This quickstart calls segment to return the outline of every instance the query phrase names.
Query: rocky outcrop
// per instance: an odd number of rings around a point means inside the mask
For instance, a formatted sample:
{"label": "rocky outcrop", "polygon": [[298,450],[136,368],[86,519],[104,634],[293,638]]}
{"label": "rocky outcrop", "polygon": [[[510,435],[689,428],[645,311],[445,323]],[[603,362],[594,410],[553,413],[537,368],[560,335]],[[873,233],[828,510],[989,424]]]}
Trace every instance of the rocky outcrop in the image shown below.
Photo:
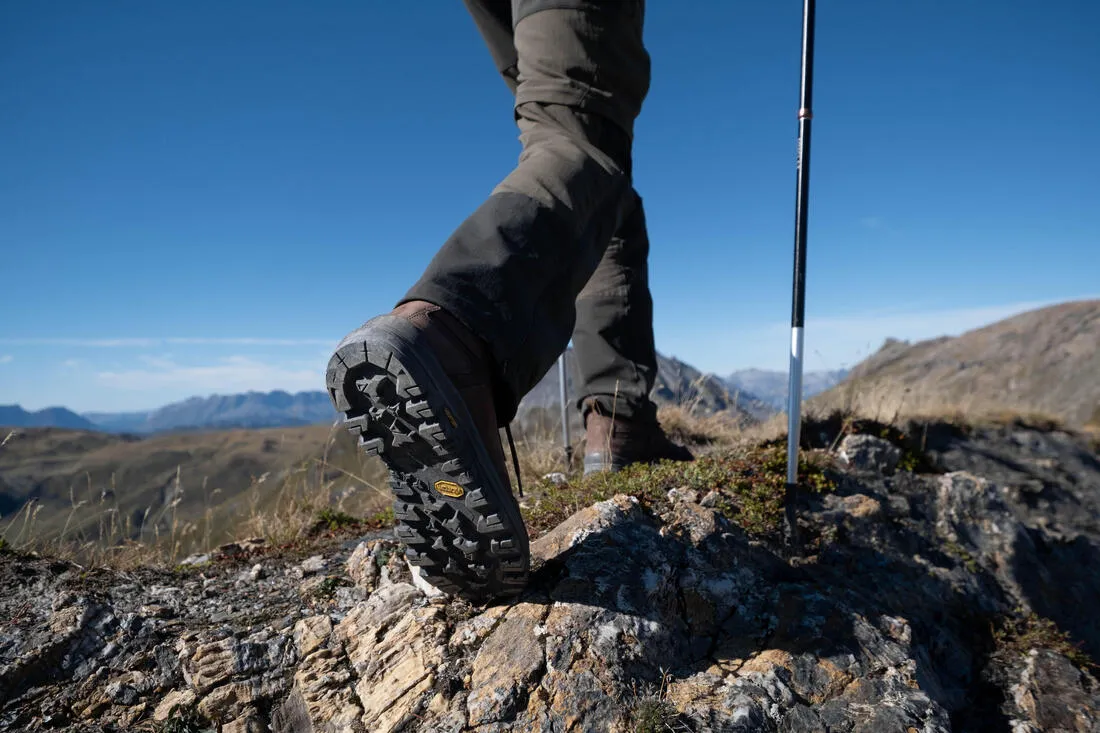
{"label": "rocky outcrop", "polygon": [[[397,544],[383,536],[331,547],[310,558],[236,548],[172,572],[92,570],[47,558],[0,555],[0,730],[108,730],[331,731],[868,731],[1100,731],[1100,685],[1082,653],[1051,632],[1055,624],[1092,655],[1100,648],[1100,586],[1096,566],[1100,465],[1087,446],[1072,435],[1022,431],[1013,443],[1010,433],[945,435],[928,442],[942,473],[872,473],[874,461],[838,471],[835,492],[799,495],[805,547],[796,556],[744,532],[718,510],[722,504],[681,489],[657,506],[623,494],[583,509],[533,543],[536,565],[528,591],[512,604],[482,608],[427,594],[414,583]],[[1020,632],[1031,613],[1054,621],[1032,636]],[[999,632],[1004,619],[1016,619],[1015,635]]]}

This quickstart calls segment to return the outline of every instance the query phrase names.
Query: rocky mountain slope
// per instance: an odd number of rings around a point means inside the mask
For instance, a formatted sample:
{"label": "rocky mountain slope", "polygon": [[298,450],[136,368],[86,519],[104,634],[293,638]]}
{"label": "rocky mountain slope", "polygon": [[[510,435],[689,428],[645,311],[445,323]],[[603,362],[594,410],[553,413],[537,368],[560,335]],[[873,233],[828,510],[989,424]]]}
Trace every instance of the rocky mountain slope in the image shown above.
{"label": "rocky mountain slope", "polygon": [[878,352],[854,368],[848,380],[812,401],[823,408],[854,407],[862,412],[886,416],[909,413],[955,411],[971,413],[1002,409],[1044,412],[1079,426],[1093,420],[1100,425],[1100,300],[1066,303],[1025,313],[953,338],[940,338],[912,344],[889,340]]}
{"label": "rocky mountain slope", "polygon": [[910,426],[905,435],[868,425],[876,435],[840,437],[830,425],[810,425],[803,434],[808,442],[838,447],[826,474],[833,483],[797,493],[803,548],[788,554],[772,532],[759,532],[728,508],[758,491],[766,464],[737,484],[724,481],[720,461],[705,461],[677,475],[636,473],[622,479],[642,494],[620,494],[581,510],[535,540],[537,567],[528,590],[514,603],[481,608],[434,596],[411,576],[394,541],[376,534],[287,552],[243,542],[170,572],[147,569],[124,573],[9,553],[0,556],[0,730],[311,731],[479,731],[673,731],[1046,732],[1100,730],[1100,683],[1085,654],[1100,656],[1100,465],[1095,447],[1076,435],[1011,426],[964,430],[940,426]]}
{"label": "rocky mountain slope", "polygon": [[727,411],[737,415],[741,422],[750,423],[769,417],[776,412],[773,408],[750,391],[732,389],[716,376],[703,373],[690,365],[676,359],[658,355],[658,374],[653,392],[654,399],[657,403],[686,404],[705,414]]}
{"label": "rocky mountain slope", "polygon": [[[701,414],[728,413],[734,422],[749,423],[770,415],[773,411],[764,403],[746,391],[739,394],[731,390],[719,379],[711,375],[705,375],[685,362],[658,353],[658,371],[651,397],[657,405],[690,405]],[[560,380],[559,369],[556,363],[521,402],[519,420],[523,421],[530,412],[550,411],[560,424]],[[567,394],[574,404],[578,394],[574,353],[570,348],[566,353]],[[579,427],[579,416],[574,415],[576,423]]]}

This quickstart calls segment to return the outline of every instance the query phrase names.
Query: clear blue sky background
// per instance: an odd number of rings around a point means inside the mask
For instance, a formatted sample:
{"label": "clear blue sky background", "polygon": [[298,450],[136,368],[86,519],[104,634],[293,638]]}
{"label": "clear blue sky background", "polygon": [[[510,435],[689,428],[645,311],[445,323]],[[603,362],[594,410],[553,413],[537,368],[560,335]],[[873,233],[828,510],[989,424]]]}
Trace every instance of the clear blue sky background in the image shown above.
{"label": "clear blue sky background", "polygon": [[[331,344],[400,297],[444,239],[510,169],[519,153],[508,94],[461,2],[218,1],[12,2],[0,3],[0,399],[34,409],[58,403],[80,410],[146,408],[191,395],[258,389],[320,389]],[[976,2],[847,0],[820,3],[810,217],[807,368],[851,366],[890,336],[916,339],[966,330],[1032,306],[1100,294],[1100,156],[1095,139],[1100,110],[1100,3],[1090,0]],[[786,368],[801,8],[799,0],[650,0],[645,37],[653,59],[653,84],[637,128],[635,175],[650,216],[656,339],[661,350],[719,374],[747,366]]]}

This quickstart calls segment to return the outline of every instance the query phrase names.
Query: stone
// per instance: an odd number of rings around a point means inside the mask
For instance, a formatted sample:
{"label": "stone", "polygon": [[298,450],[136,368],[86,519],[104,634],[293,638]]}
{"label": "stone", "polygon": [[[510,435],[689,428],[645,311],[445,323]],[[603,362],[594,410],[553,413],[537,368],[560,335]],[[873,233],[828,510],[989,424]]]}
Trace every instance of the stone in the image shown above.
{"label": "stone", "polygon": [[435,670],[443,660],[445,640],[442,607],[415,608],[414,602],[423,596],[409,584],[395,584],[382,587],[365,603],[352,610],[334,630],[334,635],[344,640],[348,662],[361,681],[354,687],[363,711],[363,722],[369,730],[389,733],[405,725],[430,698],[428,694],[435,681]]}
{"label": "stone", "polygon": [[115,681],[108,684],[105,689],[105,693],[111,701],[121,705],[136,705],[139,701],[139,694],[133,686],[119,681]]}
{"label": "stone", "polygon": [[369,591],[373,590],[376,586],[380,575],[379,551],[383,544],[378,542],[360,542],[348,558],[346,565],[348,575],[356,586],[361,587]]}
{"label": "stone", "polygon": [[273,716],[274,731],[336,731],[363,732],[367,731],[362,722],[362,709],[354,692],[354,678],[346,657],[322,647],[304,659],[295,670],[293,687],[289,695]]}
{"label": "stone", "polygon": [[214,689],[200,700],[197,706],[198,711],[209,720],[218,721],[234,718],[243,708],[253,701],[255,695],[251,685],[246,682],[233,682]]}
{"label": "stone", "polygon": [[1076,668],[1064,655],[1045,649],[1032,649],[1027,654],[1023,665],[1014,676],[1015,680],[1009,687],[1009,702],[1014,714],[1012,722],[1014,731],[1100,731],[1100,685],[1092,675]]}
{"label": "stone", "polygon": [[411,564],[406,557],[406,563],[410,573],[412,585],[422,592],[428,599],[437,598],[443,598],[446,594],[442,591],[434,586],[422,576],[419,569]]}
{"label": "stone", "polygon": [[849,466],[857,470],[889,474],[895,470],[901,458],[902,453],[900,448],[881,438],[864,434],[849,434],[843,439],[839,447],[838,454],[841,460]]}
{"label": "stone", "polygon": [[299,568],[303,575],[308,575],[323,572],[326,567],[326,562],[324,557],[320,555],[313,555],[300,563]]}
{"label": "stone", "polygon": [[644,514],[635,497],[617,496],[581,510],[564,521],[560,525],[531,543],[531,553],[534,558],[544,559],[561,554],[573,546],[581,542],[589,535],[598,531],[602,528],[636,517],[640,518]]}
{"label": "stone", "polygon": [[294,625],[293,636],[299,658],[305,658],[314,651],[326,644],[332,632],[333,627],[331,619],[326,614],[299,619]]}
{"label": "stone", "polygon": [[698,492],[685,488],[674,488],[667,491],[667,497],[671,503],[680,501],[692,503],[697,503],[700,501]]}
{"label": "stone", "polygon": [[846,496],[829,495],[825,497],[825,504],[830,510],[830,516],[837,519],[856,520],[878,520],[883,514],[883,507],[881,502],[874,498],[866,495],[857,493]]}
{"label": "stone", "polygon": [[304,580],[299,586],[298,591],[301,597],[305,599],[311,599],[321,594],[321,592],[325,585],[327,580],[326,576],[314,575]]}
{"label": "stone", "polygon": [[528,687],[545,665],[544,651],[536,630],[546,615],[545,606],[522,602],[510,610],[503,620],[481,645],[472,665],[471,692],[467,699],[469,725],[480,725],[511,720],[515,717],[516,707],[522,695],[527,693]]}
{"label": "stone", "polygon": [[718,508],[721,498],[720,492],[712,490],[707,493],[700,501],[701,506],[708,508]]}
{"label": "stone", "polygon": [[196,553],[188,556],[179,562],[179,565],[186,566],[204,565],[211,562],[212,556],[210,553]]}
{"label": "stone", "polygon": [[562,486],[568,483],[568,478],[563,472],[552,472],[544,475],[543,480],[547,481],[556,486]]}
{"label": "stone", "polygon": [[153,713],[153,720],[161,722],[168,720],[172,715],[175,708],[187,708],[194,704],[196,700],[196,695],[193,690],[187,689],[185,690],[175,690],[168,692],[165,696],[156,706]]}
{"label": "stone", "polygon": [[221,728],[220,733],[267,733],[268,728],[263,722],[262,718],[257,712],[253,711],[243,716],[225,723]]}

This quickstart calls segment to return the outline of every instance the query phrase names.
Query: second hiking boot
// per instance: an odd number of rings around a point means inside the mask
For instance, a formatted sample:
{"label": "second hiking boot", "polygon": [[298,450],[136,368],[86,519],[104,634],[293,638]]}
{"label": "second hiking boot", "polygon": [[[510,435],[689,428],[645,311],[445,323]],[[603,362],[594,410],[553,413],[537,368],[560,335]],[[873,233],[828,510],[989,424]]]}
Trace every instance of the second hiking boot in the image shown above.
{"label": "second hiking boot", "polygon": [[691,461],[695,458],[688,449],[675,443],[667,437],[656,420],[631,420],[605,415],[594,400],[587,403],[585,412],[586,446],[584,460],[584,475],[607,471],[617,471],[635,463],[655,463],[662,460]]}
{"label": "second hiking boot", "polygon": [[377,455],[388,465],[395,501],[396,537],[405,544],[408,561],[436,588],[476,602],[518,594],[526,584],[530,564],[527,532],[511,490],[498,431],[491,380],[491,364],[487,346],[447,312],[424,301],[412,301],[369,321],[343,339],[328,365],[325,382],[336,409],[345,415],[345,425],[368,455]]}

